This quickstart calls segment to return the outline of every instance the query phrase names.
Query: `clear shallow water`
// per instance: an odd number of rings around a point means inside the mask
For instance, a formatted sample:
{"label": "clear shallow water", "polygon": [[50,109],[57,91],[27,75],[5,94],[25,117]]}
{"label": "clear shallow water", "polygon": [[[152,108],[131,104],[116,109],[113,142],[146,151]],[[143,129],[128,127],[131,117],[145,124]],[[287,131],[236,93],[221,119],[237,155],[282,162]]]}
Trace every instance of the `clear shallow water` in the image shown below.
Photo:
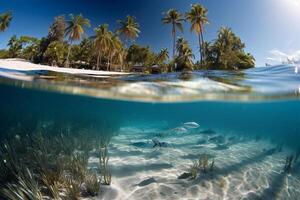
{"label": "clear shallow water", "polygon": [[[26,72],[2,70],[0,90],[1,121],[0,136],[2,144],[1,159],[9,162],[9,157],[4,144],[16,144],[17,165],[24,165],[39,176],[40,168],[27,164],[36,162],[36,155],[28,156],[37,149],[39,157],[44,158],[51,167],[61,156],[66,164],[75,152],[84,152],[88,155],[86,168],[103,179],[97,148],[107,146],[109,158],[108,164],[112,177],[111,186],[101,186],[101,191],[95,199],[268,199],[298,199],[300,192],[300,171],[299,162],[296,158],[300,151],[300,107],[299,94],[300,76],[294,66],[279,66],[267,68],[258,68],[241,72],[199,72],[180,74],[150,75],[149,76],[129,75],[109,77],[94,77],[63,74],[45,71],[34,71]],[[213,171],[198,169],[196,177],[179,178],[185,173],[189,173],[194,162],[205,155],[209,157],[209,166],[214,159]],[[2,176],[0,182],[3,187],[14,181],[14,176]],[[287,156],[294,156],[290,170],[285,169]],[[44,135],[38,140],[45,148],[39,147],[33,139],[38,134]],[[3,169],[10,171],[5,162]],[[82,198],[92,198],[81,193]],[[196,122],[188,126],[185,122]],[[64,168],[65,173],[69,173],[68,168]],[[70,152],[66,153],[66,146]]]}
{"label": "clear shallow water", "polygon": [[201,71],[178,73],[155,75],[137,75],[133,74],[129,75],[90,75],[70,74],[39,70],[31,71],[21,71],[5,69],[0,67],[0,76],[16,79],[12,82],[11,79],[1,79],[2,83],[29,88],[53,91],[79,95],[85,95],[93,97],[123,100],[149,102],[175,102],[207,100],[227,101],[225,100],[250,101],[288,99],[299,99],[300,90],[299,75],[300,66],[284,65],[279,66],[255,68],[243,71]]}

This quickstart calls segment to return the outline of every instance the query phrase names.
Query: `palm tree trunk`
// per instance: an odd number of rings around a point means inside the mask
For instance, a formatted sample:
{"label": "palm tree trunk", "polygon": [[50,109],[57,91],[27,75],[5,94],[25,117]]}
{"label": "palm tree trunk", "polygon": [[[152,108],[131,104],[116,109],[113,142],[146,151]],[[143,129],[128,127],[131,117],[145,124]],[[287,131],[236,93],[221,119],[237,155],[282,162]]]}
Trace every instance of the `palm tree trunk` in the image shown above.
{"label": "palm tree trunk", "polygon": [[107,71],[111,70],[110,69],[110,51],[108,54],[108,60],[107,67]]}
{"label": "palm tree trunk", "polygon": [[97,58],[97,62],[96,69],[99,70],[99,65],[101,62],[101,54],[99,50]]}
{"label": "palm tree trunk", "polygon": [[202,27],[200,32],[201,38],[201,44],[202,42],[201,46],[202,52],[202,57],[205,58],[205,54],[206,54],[203,44],[204,46],[204,41]]}
{"label": "palm tree trunk", "polygon": [[200,64],[202,68],[203,65],[203,61],[202,48],[201,38],[201,34],[198,34],[199,46],[200,60]]}
{"label": "palm tree trunk", "polygon": [[173,24],[172,34],[173,38],[173,59],[175,59],[175,55],[176,51],[175,47],[176,45],[176,33],[175,24]]}
{"label": "palm tree trunk", "polygon": [[68,50],[67,58],[66,59],[65,67],[69,67],[70,62],[69,64],[69,58],[71,50],[71,48],[73,40],[70,40],[70,44]]}

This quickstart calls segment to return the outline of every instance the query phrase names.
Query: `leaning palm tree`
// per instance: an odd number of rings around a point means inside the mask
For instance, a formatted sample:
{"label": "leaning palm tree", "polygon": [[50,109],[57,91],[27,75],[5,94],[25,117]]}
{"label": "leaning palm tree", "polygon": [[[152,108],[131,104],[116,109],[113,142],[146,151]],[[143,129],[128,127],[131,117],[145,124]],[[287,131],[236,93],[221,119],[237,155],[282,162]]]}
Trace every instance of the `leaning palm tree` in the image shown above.
{"label": "leaning palm tree", "polygon": [[175,60],[178,64],[179,68],[176,69],[178,70],[187,68],[188,69],[192,69],[193,67],[193,63],[194,55],[191,48],[190,47],[188,41],[183,38],[178,38],[176,42],[176,47],[178,54],[178,55]]}
{"label": "leaning palm tree", "polygon": [[186,48],[190,48],[188,42],[188,41],[181,37],[179,37],[176,42],[176,50],[178,54],[178,56],[181,56]]}
{"label": "leaning palm tree", "polygon": [[98,71],[99,67],[99,64],[101,64],[101,59],[104,53],[106,53],[108,49],[111,42],[111,37],[108,30],[108,24],[103,24],[98,27],[99,28],[94,29],[96,35],[92,37],[93,39],[94,46],[97,52],[97,61],[96,68]]}
{"label": "leaning palm tree", "polygon": [[8,27],[9,26],[12,19],[12,14],[9,10],[8,12],[6,12],[0,15],[0,32],[4,32]]}
{"label": "leaning palm tree", "polygon": [[191,9],[190,11],[186,13],[186,19],[190,21],[191,25],[191,32],[193,32],[194,31],[198,37],[199,45],[200,61],[201,65],[203,62],[203,58],[205,54],[203,47],[204,42],[203,35],[204,26],[207,24],[208,24],[207,13],[208,12],[206,8],[199,4],[193,4]]}
{"label": "leaning palm tree", "polygon": [[130,40],[133,41],[138,37],[140,32],[139,27],[139,25],[136,21],[135,17],[128,15],[124,21],[120,20],[116,21],[120,24],[120,26],[117,31],[117,34],[122,35],[125,39],[126,41]]}
{"label": "leaning palm tree", "polygon": [[90,21],[82,16],[81,14],[75,16],[71,14],[70,16],[70,20],[67,21],[67,26],[66,31],[65,33],[69,40],[70,44],[67,56],[66,63],[67,68],[69,65],[69,59],[71,48],[73,41],[80,40],[85,32],[85,28],[88,27],[90,27]]}
{"label": "leaning palm tree", "polygon": [[176,38],[176,31],[177,27],[181,32],[183,32],[183,28],[182,23],[184,22],[184,18],[182,16],[178,11],[174,9],[170,9],[165,15],[162,19],[162,23],[165,24],[171,24],[172,26],[173,45],[173,58],[175,58],[176,48],[175,50]]}
{"label": "leaning palm tree", "polygon": [[167,60],[169,59],[169,53],[167,49],[165,47],[164,49],[160,49],[162,50],[158,53],[157,58],[157,62],[159,63],[163,63]]}

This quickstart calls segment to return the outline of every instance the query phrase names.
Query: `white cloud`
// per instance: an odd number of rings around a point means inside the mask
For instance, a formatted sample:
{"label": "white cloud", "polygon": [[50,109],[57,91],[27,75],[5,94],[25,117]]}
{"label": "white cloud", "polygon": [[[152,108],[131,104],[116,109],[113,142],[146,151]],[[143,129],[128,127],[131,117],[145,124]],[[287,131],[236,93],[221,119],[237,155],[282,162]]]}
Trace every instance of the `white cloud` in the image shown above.
{"label": "white cloud", "polygon": [[289,59],[289,61],[298,62],[300,61],[300,50],[294,51],[295,52],[286,53],[277,49],[274,49],[269,52],[270,54],[270,56],[266,58],[267,62],[271,62],[271,64],[279,64],[283,62],[287,62]]}

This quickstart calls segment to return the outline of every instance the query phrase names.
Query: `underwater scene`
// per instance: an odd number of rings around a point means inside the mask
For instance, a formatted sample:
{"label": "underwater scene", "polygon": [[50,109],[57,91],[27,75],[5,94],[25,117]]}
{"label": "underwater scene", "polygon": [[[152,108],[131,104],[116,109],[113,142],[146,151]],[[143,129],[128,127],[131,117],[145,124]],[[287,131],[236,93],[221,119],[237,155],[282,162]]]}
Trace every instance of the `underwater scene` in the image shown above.
{"label": "underwater scene", "polygon": [[0,69],[0,122],[0,199],[128,199],[132,200],[149,199],[294,199],[300,199],[300,79],[297,66],[281,65],[283,66],[266,67],[234,72],[201,71],[151,75],[122,74],[112,75],[71,74],[48,71],[23,71]]}

